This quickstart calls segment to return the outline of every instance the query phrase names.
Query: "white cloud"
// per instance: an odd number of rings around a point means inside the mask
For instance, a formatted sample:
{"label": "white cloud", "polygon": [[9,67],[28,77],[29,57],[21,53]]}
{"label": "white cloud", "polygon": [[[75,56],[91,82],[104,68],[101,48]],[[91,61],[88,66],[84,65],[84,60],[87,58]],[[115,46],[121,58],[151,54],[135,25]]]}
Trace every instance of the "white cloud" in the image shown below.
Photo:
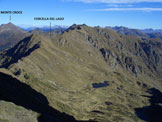
{"label": "white cloud", "polygon": [[134,5],[129,4],[131,5],[127,5],[128,7],[132,7]]}
{"label": "white cloud", "polygon": [[133,7],[133,5],[129,4],[107,4],[108,7]]}
{"label": "white cloud", "polygon": [[69,1],[78,2],[91,3],[134,3],[147,2],[162,2],[162,0],[62,0],[65,1]]}
{"label": "white cloud", "polygon": [[87,11],[140,11],[147,12],[158,11],[162,11],[162,8],[108,8],[104,9],[92,9]]}

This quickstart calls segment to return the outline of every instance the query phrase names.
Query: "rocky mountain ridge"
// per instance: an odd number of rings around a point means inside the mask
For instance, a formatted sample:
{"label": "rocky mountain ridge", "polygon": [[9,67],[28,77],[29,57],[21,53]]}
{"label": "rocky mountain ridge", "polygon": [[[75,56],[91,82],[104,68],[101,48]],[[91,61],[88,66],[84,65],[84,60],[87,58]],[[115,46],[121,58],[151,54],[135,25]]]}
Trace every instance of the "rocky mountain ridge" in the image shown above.
{"label": "rocky mountain ridge", "polygon": [[[86,25],[73,25],[62,33],[48,37],[49,35],[32,34],[22,40],[13,47],[0,53],[0,66],[2,71],[9,72],[6,74],[11,74],[21,83],[29,85],[32,89],[46,97],[48,101],[48,105],[62,113],[63,112],[75,118],[75,121],[90,121],[107,122],[116,121],[114,122],[125,121],[133,122],[145,120],[153,122],[156,117],[148,115],[161,111],[161,104],[158,105],[158,109],[151,109],[156,104],[152,100],[158,101],[160,103],[161,98],[157,98],[156,95],[161,96],[162,86],[161,74],[162,72],[162,46],[161,48],[162,40],[159,38],[153,38],[119,34],[111,29],[105,29],[98,27],[90,27]],[[149,109],[144,109],[146,105]],[[153,96],[148,99],[151,94]],[[145,117],[141,116],[139,115],[144,115]]]}

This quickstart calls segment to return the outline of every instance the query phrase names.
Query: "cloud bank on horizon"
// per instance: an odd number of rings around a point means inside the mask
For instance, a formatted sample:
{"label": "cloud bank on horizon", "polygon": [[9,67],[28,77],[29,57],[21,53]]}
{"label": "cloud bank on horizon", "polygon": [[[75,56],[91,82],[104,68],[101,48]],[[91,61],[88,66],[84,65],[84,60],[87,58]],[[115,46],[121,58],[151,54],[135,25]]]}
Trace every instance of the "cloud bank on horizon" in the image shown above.
{"label": "cloud bank on horizon", "polygon": [[162,0],[62,0],[65,1],[69,1],[78,2],[91,3],[135,3],[148,2],[162,2]]}
{"label": "cloud bank on horizon", "polygon": [[143,6],[143,4],[140,7],[135,5],[137,3],[142,4],[140,3],[148,3],[152,4],[153,3],[160,4],[158,3],[162,4],[162,0],[62,0],[64,1],[71,2],[75,2],[90,3],[100,3],[107,4],[107,8],[105,8],[99,9],[101,8],[95,9],[90,9],[86,11],[135,11],[150,12],[160,12],[162,11],[162,7],[158,7],[154,4],[151,6]]}
{"label": "cloud bank on horizon", "polygon": [[97,9],[87,10],[90,11],[140,11],[147,12],[158,11],[162,11],[162,8],[107,8],[105,9]]}

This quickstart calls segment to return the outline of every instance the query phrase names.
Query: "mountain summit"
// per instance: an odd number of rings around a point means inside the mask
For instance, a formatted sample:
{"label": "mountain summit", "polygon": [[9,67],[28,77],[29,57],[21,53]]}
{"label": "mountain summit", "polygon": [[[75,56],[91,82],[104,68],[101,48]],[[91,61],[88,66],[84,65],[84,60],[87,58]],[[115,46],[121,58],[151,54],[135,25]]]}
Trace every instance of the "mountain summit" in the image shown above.
{"label": "mountain summit", "polygon": [[7,23],[9,24],[2,24],[0,27],[0,51],[4,50],[5,49],[13,46],[18,42],[28,35],[27,32],[24,31],[17,26],[11,23]]}
{"label": "mountain summit", "polygon": [[14,31],[12,30],[17,31],[25,32],[22,30],[17,26],[10,22],[11,23],[6,24],[2,24],[0,27],[0,33],[2,33],[4,31]]}

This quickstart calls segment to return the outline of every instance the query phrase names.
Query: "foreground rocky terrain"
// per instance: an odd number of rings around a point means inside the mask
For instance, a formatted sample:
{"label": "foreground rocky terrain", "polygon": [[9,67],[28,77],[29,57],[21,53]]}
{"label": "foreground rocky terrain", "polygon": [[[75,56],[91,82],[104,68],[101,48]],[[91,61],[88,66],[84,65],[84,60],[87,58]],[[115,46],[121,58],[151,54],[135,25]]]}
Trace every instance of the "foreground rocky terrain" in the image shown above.
{"label": "foreground rocky terrain", "polygon": [[31,33],[11,48],[0,53],[0,121],[13,122],[23,121],[26,122],[31,121],[50,122],[57,121],[55,122],[86,121],[111,122],[136,122],[140,121],[159,122],[162,120],[160,113],[162,113],[162,79],[162,40],[159,38],[152,38],[145,36],[120,34],[110,29],[105,29],[98,27],[89,27],[86,25],[73,25],[61,34],[54,33],[50,38],[49,34]]}

